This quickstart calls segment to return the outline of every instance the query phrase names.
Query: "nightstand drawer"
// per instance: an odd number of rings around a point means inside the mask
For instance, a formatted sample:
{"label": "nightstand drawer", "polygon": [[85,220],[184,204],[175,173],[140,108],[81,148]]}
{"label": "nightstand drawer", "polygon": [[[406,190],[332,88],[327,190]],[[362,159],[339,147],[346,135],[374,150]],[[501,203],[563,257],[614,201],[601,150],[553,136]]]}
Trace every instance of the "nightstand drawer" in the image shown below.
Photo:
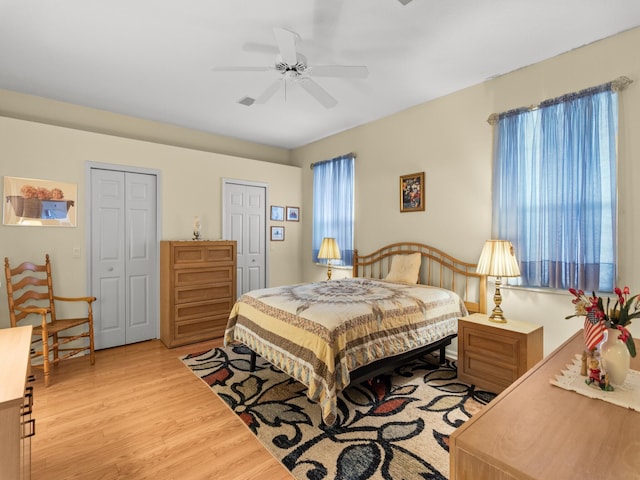
{"label": "nightstand drawer", "polygon": [[492,332],[488,332],[465,328],[463,331],[465,348],[469,353],[474,352],[500,360],[512,363],[514,359],[517,360],[521,338],[496,334]]}
{"label": "nightstand drawer", "polygon": [[499,385],[504,389],[520,376],[518,371],[517,364],[507,360],[503,361],[495,361],[480,353],[467,352],[464,359],[464,371],[466,375],[473,377],[476,381],[483,380],[480,383],[490,382],[492,384]]}

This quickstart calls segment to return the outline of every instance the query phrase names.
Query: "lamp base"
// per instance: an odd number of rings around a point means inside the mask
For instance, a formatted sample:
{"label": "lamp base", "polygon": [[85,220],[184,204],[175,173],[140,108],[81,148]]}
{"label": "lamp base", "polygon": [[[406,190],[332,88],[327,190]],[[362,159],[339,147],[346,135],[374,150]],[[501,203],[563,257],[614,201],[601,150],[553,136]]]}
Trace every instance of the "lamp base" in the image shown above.
{"label": "lamp base", "polygon": [[500,306],[502,299],[500,290],[501,282],[501,277],[496,277],[495,287],[494,300],[495,306],[490,317],[489,316],[489,321],[500,323],[505,323],[508,321],[504,318],[503,311]]}
{"label": "lamp base", "polygon": [[495,322],[498,323],[507,323],[507,320],[504,318],[502,310],[497,306],[496,306],[489,317],[489,321]]}

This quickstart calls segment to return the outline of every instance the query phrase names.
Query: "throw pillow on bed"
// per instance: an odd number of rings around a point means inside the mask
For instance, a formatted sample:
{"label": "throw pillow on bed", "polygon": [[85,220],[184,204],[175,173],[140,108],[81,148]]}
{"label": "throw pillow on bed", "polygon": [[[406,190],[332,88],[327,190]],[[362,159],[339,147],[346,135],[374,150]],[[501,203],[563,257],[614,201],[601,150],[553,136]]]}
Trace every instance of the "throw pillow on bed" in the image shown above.
{"label": "throw pillow on bed", "polygon": [[419,253],[396,255],[392,257],[391,268],[384,280],[394,282],[416,284],[419,278],[419,273],[421,262],[421,254]]}

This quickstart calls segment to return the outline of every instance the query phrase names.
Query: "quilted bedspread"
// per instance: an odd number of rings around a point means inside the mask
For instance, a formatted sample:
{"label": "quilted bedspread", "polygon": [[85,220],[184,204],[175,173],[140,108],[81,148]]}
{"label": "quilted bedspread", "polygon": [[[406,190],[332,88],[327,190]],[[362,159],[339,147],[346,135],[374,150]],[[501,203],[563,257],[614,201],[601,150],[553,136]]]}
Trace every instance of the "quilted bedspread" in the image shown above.
{"label": "quilted bedspread", "polygon": [[464,303],[456,293],[435,287],[400,284],[364,278],[352,278],[255,290],[241,296],[232,309],[225,334],[225,345],[243,343],[278,368],[308,387],[308,397],[320,405],[325,424],[334,424],[337,414],[337,394],[349,384],[351,371],[374,361],[406,352],[429,344],[457,332],[457,319],[467,313]]}

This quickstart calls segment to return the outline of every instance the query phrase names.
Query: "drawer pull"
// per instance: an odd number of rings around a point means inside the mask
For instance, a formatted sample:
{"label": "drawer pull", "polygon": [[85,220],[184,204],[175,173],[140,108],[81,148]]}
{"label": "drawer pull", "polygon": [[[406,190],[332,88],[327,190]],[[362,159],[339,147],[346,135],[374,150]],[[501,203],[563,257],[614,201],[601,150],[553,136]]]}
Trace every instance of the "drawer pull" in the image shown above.
{"label": "drawer pull", "polygon": [[23,434],[22,438],[29,438],[35,436],[36,432],[35,424],[36,425],[35,419],[31,419],[24,423],[23,424]]}
{"label": "drawer pull", "polygon": [[21,408],[21,415],[23,416],[32,414],[33,400],[33,386],[29,386],[25,388],[26,392],[24,397],[25,401]]}

